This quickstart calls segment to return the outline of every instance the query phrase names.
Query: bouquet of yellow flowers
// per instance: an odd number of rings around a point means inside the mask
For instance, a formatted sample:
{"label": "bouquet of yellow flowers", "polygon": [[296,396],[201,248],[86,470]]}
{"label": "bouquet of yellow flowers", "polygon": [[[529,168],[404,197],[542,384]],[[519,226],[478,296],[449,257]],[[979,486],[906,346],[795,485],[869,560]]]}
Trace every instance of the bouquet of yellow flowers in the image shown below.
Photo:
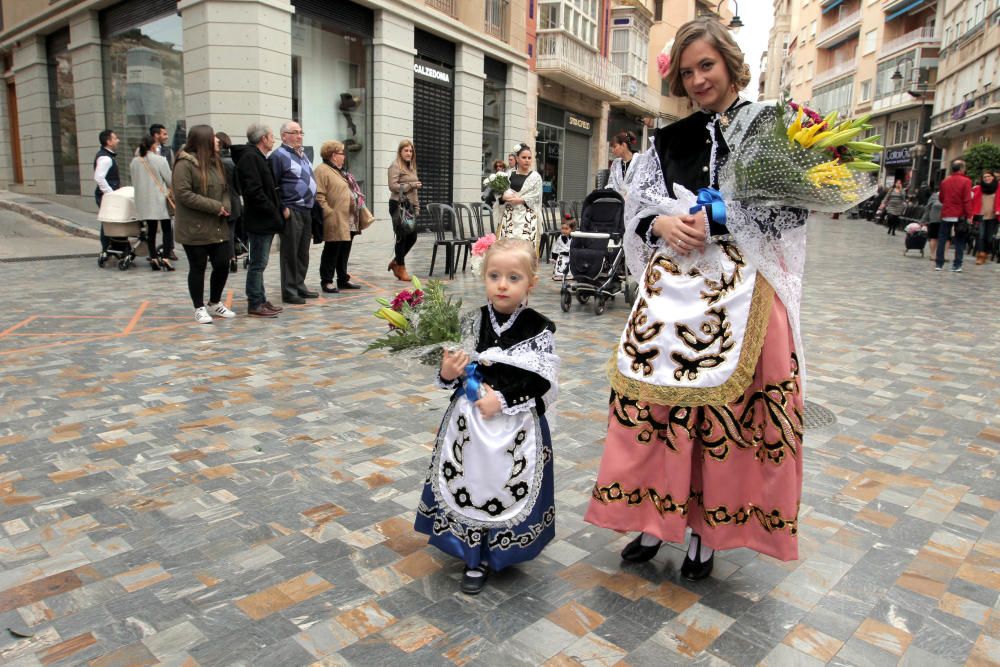
{"label": "bouquet of yellow flowers", "polygon": [[404,353],[426,365],[435,365],[440,363],[443,347],[448,343],[458,345],[463,338],[459,313],[462,301],[454,302],[446,296],[443,283],[436,280],[429,280],[425,291],[419,279],[412,277],[412,289],[403,289],[391,300],[383,298],[375,299],[381,307],[373,314],[388,323],[389,331],[368,345],[365,351],[384,348],[395,354]]}
{"label": "bouquet of yellow flowers", "polygon": [[874,173],[880,169],[871,159],[884,148],[877,143],[878,136],[859,139],[862,134],[872,129],[867,116],[852,120],[838,120],[837,111],[824,117],[810,109],[790,101],[776,104],[751,117],[743,118],[739,115],[723,130],[729,145],[739,147],[720,168],[719,177],[720,190],[731,198],[764,206],[793,206],[828,212],[843,212],[858,202],[869,198],[875,191]]}

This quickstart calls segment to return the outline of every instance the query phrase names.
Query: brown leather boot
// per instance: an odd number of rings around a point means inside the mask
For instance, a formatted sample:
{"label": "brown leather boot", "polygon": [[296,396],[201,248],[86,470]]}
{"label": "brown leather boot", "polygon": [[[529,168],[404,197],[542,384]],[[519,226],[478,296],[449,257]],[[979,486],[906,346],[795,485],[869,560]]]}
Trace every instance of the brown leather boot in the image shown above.
{"label": "brown leather boot", "polygon": [[986,263],[987,257],[987,252],[978,252],[976,255],[976,265],[982,265]]}
{"label": "brown leather boot", "polygon": [[394,265],[391,270],[398,281],[411,281],[411,278],[406,269],[405,265],[393,262]]}

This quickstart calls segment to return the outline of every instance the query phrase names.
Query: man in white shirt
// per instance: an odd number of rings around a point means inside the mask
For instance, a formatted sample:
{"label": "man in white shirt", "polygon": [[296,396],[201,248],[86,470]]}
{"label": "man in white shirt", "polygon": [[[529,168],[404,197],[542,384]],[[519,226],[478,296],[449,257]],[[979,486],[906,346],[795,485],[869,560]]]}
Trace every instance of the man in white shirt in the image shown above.
{"label": "man in white shirt", "polygon": [[[105,129],[98,135],[101,146],[94,159],[95,199],[99,209],[104,195],[115,190],[120,187],[120,177],[116,160],[116,150],[119,143],[119,138],[113,130]],[[101,228],[100,233],[101,251],[102,255],[107,251],[108,241]]]}

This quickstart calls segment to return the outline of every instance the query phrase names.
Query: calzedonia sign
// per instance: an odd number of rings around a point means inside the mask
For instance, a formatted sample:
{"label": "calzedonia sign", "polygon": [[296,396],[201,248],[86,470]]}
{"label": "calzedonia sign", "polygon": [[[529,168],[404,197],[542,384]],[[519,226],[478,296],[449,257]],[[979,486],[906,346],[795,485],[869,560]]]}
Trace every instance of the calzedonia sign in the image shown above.
{"label": "calzedonia sign", "polygon": [[414,75],[420,79],[430,81],[446,87],[451,87],[452,83],[452,74],[449,69],[435,64],[431,64],[424,61],[415,61],[413,67]]}

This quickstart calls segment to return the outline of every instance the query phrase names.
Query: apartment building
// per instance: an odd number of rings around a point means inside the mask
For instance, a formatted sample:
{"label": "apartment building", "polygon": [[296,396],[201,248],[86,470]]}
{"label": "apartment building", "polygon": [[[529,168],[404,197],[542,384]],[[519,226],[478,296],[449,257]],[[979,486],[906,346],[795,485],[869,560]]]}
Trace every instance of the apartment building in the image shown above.
{"label": "apartment building", "polygon": [[[941,149],[924,141],[936,92],[940,32],[937,28],[938,0],[790,0],[791,8],[789,53],[781,87],[786,93],[825,113],[836,110],[843,115],[872,114],[872,122],[886,147],[881,157],[880,181],[889,184],[898,178],[907,181],[912,189],[930,180],[940,167]],[[776,0],[776,8],[784,3]]]}
{"label": "apartment building", "polygon": [[942,35],[941,48],[938,57],[938,70],[935,102],[926,139],[943,148],[943,158],[946,162],[959,157],[971,146],[985,142],[1000,143],[1000,0],[939,0],[938,25]]}
{"label": "apartment building", "polygon": [[[183,143],[187,127],[205,122],[241,141],[249,122],[264,121],[277,128],[285,119],[299,120],[306,133],[305,149],[317,162],[320,143],[335,138],[348,145],[349,164],[380,217],[387,218],[386,170],[403,138],[415,140],[424,196],[430,201],[475,201],[480,195],[482,173],[493,159],[505,157],[510,144],[533,139],[528,99],[528,19],[533,0],[121,0],[3,0],[0,45],[8,94],[0,99],[0,186],[29,193],[66,195],[69,201],[93,207],[93,163],[99,132],[107,126],[120,134],[119,167],[127,185],[129,158],[152,122],[167,126],[175,148]],[[392,235],[388,225],[376,225],[373,234]]]}

